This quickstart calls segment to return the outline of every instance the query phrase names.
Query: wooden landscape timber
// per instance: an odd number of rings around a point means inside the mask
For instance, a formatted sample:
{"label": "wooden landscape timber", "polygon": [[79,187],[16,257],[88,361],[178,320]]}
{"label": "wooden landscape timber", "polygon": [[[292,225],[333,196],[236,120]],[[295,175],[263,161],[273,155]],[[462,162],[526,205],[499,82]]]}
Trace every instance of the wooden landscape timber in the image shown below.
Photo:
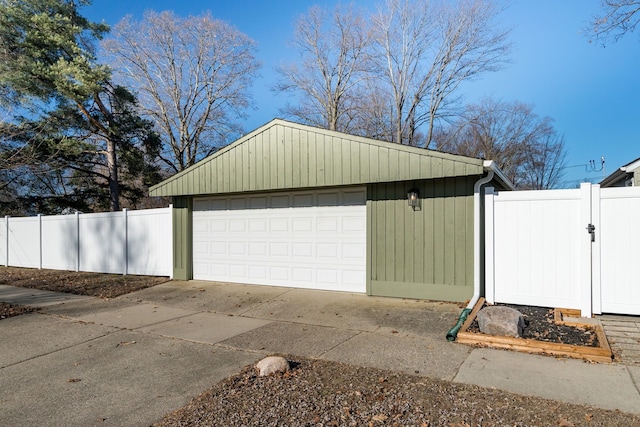
{"label": "wooden landscape timber", "polygon": [[583,359],[595,362],[613,362],[613,355],[601,325],[592,323],[580,322],[578,318],[570,322],[565,322],[564,317],[580,316],[579,310],[561,309],[556,309],[554,313],[554,320],[562,324],[569,324],[573,326],[587,327],[594,330],[598,339],[599,347],[580,346],[521,338],[491,335],[481,333],[467,332],[485,302],[485,298],[480,298],[466,320],[457,336],[457,341],[464,344],[512,350],[535,354],[542,354]]}

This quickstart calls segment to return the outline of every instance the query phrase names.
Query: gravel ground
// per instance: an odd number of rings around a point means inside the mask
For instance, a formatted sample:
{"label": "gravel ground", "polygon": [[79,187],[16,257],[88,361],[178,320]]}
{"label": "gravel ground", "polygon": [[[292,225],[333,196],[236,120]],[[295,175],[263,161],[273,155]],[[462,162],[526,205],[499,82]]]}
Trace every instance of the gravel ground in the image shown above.
{"label": "gravel ground", "polygon": [[499,390],[380,370],[353,366],[322,360],[314,360],[287,356],[293,368],[290,372],[259,378],[253,366],[247,367],[239,373],[217,384],[180,409],[164,417],[155,427],[182,426],[402,426],[408,425],[421,426],[625,426],[640,425],[640,417],[622,413],[513,394]]}

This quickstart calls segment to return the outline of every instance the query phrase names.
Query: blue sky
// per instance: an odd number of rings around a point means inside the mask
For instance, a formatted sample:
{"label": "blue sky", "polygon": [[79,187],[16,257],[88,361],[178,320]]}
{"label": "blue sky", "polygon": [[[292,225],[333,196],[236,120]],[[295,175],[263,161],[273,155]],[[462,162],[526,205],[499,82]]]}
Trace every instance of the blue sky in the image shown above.
{"label": "blue sky", "polygon": [[[502,3],[510,5],[499,17],[504,28],[511,28],[510,40],[513,44],[512,63],[502,71],[486,75],[482,78],[466,85],[462,94],[466,102],[475,102],[486,96],[508,102],[515,101],[531,104],[538,115],[554,118],[556,130],[564,136],[568,152],[567,166],[564,179],[566,187],[575,187],[580,180],[599,181],[604,175],[640,156],[640,33],[628,34],[616,43],[610,43],[605,47],[589,42],[581,31],[599,8],[599,0],[516,0]],[[305,1],[301,0],[154,0],[93,0],[93,4],[81,10],[84,15],[95,22],[103,20],[112,25],[129,13],[139,20],[145,9],[172,10],[180,16],[197,15],[208,10],[215,17],[229,22],[258,43],[258,58],[263,63],[262,75],[252,88],[256,107],[244,124],[245,130],[251,131],[279,115],[278,110],[285,103],[269,90],[276,81],[275,66],[296,59],[296,52],[287,46],[293,32],[293,21],[315,3],[332,8],[338,0]],[[605,171],[591,172],[583,166],[594,160],[598,169],[603,155],[605,159]],[[356,0],[361,5],[372,5],[372,1]]]}

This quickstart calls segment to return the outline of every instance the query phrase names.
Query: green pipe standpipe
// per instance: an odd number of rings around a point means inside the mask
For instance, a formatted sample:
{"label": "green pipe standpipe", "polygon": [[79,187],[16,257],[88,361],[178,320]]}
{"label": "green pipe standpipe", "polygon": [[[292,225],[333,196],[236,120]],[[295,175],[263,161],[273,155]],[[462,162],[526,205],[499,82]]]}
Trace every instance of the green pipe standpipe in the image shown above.
{"label": "green pipe standpipe", "polygon": [[466,320],[468,316],[472,310],[468,308],[465,308],[460,315],[457,322],[454,327],[450,330],[448,332],[446,336],[447,340],[450,341],[455,341],[455,340],[460,329]]}

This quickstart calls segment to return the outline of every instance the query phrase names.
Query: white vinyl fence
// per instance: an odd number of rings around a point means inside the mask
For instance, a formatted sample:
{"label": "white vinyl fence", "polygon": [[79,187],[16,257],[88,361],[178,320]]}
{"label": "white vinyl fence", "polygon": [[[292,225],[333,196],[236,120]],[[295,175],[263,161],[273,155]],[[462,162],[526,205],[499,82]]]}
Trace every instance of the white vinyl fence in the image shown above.
{"label": "white vinyl fence", "polygon": [[173,272],[172,239],[172,207],[165,208],[102,213],[30,217],[16,218],[6,217],[0,223],[0,264],[8,266],[136,275],[171,276]]}
{"label": "white vinyl fence", "polygon": [[636,267],[639,260],[637,247],[640,243],[640,188],[603,188],[587,183],[574,190],[523,191],[494,193],[492,189],[487,189],[485,200],[485,298],[490,302],[580,309],[583,316],[588,317],[595,313],[640,314],[640,276]]}

